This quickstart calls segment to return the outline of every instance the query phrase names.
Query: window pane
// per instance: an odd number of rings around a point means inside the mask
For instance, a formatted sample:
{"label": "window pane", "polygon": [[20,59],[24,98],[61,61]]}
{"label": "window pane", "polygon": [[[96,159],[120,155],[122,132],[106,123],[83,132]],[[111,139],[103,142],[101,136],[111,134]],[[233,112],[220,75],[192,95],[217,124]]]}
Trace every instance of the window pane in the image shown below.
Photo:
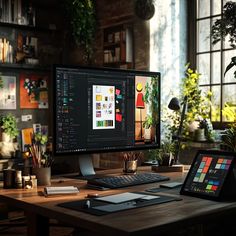
{"label": "window pane", "polygon": [[[223,47],[226,49],[231,49],[232,47],[230,44],[229,40],[229,36],[228,34],[225,38],[225,40],[223,42]],[[234,44],[235,44],[235,43],[234,42]]]}
{"label": "window pane", "polygon": [[[232,107],[236,107],[236,85],[234,84],[232,85],[224,85],[223,88],[223,107],[224,107],[226,103]],[[226,119],[227,118],[223,117],[223,121],[226,121]]]}
{"label": "window pane", "polygon": [[208,53],[206,54],[201,54],[197,56],[197,64],[198,72],[201,74],[199,82],[200,85],[205,84],[209,84],[210,82],[210,54]]}
{"label": "window pane", "polygon": [[[225,73],[225,71],[226,67],[230,64],[231,60],[232,57],[236,56],[236,50],[228,50],[230,51],[225,51],[224,54],[224,64],[223,69]],[[236,82],[235,78],[234,77],[234,72],[236,69],[236,68],[234,65],[225,75],[224,79],[223,79],[225,83],[230,82]]]}
{"label": "window pane", "polygon": [[[221,41],[220,41],[215,44],[213,45],[212,43],[212,50],[220,50],[221,48]],[[213,18],[212,19],[212,26],[218,18],[219,19],[221,18],[219,17],[215,17]]]}
{"label": "window pane", "polygon": [[221,93],[220,86],[212,86],[212,103],[211,118],[212,122],[220,122],[220,115],[221,111],[220,102],[220,95]]}
{"label": "window pane", "polygon": [[[224,4],[230,0],[223,0],[223,5],[226,5]],[[236,2],[236,0],[231,0],[229,1]]]}
{"label": "window pane", "polygon": [[206,20],[201,20],[197,22],[197,28],[198,32],[197,37],[198,35],[197,43],[198,41],[197,50],[199,52],[210,51],[210,19],[204,19]]}
{"label": "window pane", "polygon": [[212,0],[212,14],[214,15],[221,14],[221,1],[219,0]]}
{"label": "window pane", "polygon": [[208,0],[199,0],[197,1],[198,3],[197,9],[198,11],[198,18],[206,17],[210,15],[210,1]]}
{"label": "window pane", "polygon": [[212,80],[212,84],[220,83],[221,79],[221,56],[220,52],[214,52],[216,53],[212,53],[212,74],[211,72]]}

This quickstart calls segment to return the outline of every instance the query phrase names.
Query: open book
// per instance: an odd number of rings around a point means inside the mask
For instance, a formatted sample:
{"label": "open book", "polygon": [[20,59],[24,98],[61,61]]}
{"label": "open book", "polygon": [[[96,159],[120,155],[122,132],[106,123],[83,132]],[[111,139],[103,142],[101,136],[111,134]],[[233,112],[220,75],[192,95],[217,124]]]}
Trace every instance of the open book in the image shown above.
{"label": "open book", "polygon": [[62,186],[58,187],[45,187],[44,190],[44,195],[47,196],[59,195],[64,194],[75,194],[79,193],[79,191],[77,187],[71,186]]}

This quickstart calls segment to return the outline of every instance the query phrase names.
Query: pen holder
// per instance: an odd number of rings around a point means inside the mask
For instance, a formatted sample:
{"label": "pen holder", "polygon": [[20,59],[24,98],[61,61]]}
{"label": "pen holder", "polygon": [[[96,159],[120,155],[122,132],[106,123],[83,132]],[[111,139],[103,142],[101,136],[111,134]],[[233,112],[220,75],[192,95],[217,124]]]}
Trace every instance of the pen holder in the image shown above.
{"label": "pen holder", "polygon": [[37,185],[40,186],[46,186],[51,185],[51,167],[43,167],[39,168],[32,168],[32,174],[36,176],[37,180]]}
{"label": "pen holder", "polygon": [[124,161],[123,172],[126,174],[133,174],[137,172],[138,161],[137,160],[133,160],[129,161],[130,160],[126,160]]}

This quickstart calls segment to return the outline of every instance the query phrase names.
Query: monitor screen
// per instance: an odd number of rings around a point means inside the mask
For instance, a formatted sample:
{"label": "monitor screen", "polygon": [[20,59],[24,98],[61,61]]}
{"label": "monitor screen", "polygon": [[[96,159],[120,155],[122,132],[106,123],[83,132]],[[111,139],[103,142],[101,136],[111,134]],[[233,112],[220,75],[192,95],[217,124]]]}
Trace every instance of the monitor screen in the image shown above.
{"label": "monitor screen", "polygon": [[[160,73],[155,72],[115,69],[101,68],[96,68],[55,65],[54,70],[53,88],[54,110],[53,120],[54,126],[54,154],[68,154],[130,150],[160,147]],[[143,125],[146,117],[153,122],[149,131],[150,136],[147,138]],[[147,99],[149,93],[149,99],[145,101],[145,95]],[[155,103],[150,102],[151,98]]]}
{"label": "monitor screen", "polygon": [[218,199],[222,192],[223,187],[228,176],[232,168],[234,162],[235,154],[219,151],[199,151],[196,156],[193,162],[183,185],[181,190],[181,194],[188,194],[190,195],[214,199]]}

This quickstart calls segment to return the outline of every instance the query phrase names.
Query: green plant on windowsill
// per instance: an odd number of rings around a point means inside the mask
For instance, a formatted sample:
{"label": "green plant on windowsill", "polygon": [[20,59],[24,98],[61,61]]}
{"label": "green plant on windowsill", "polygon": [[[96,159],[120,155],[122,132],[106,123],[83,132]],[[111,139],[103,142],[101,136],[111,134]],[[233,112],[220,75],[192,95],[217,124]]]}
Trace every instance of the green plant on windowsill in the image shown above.
{"label": "green plant on windowsill", "polygon": [[[222,18],[216,20],[211,29],[211,33],[213,41],[212,40],[213,45],[216,44],[222,40],[225,40],[227,36],[229,37],[228,41],[229,41],[231,47],[236,48],[236,2],[229,1],[228,3],[227,1],[223,8]],[[236,56],[231,58],[231,61],[226,68],[224,75],[234,66],[236,66]],[[236,72],[235,70],[234,74],[235,80],[236,78]]]}
{"label": "green plant on windowsill", "polygon": [[189,66],[189,62],[186,66],[185,77],[183,78],[182,85],[181,95],[183,102],[185,97],[187,97],[187,105],[188,103],[187,110],[185,116],[183,134],[184,137],[191,140],[192,138],[189,132],[189,127],[192,123],[197,121],[199,122],[205,119],[209,119],[210,110],[211,106],[211,100],[212,92],[210,91],[203,93],[201,89],[200,90],[199,82],[200,76],[201,74],[196,71],[193,71]]}
{"label": "green plant on windowsill", "polygon": [[0,124],[1,128],[3,131],[5,133],[10,136],[10,138],[14,139],[15,138],[16,138],[19,132],[17,128],[17,122],[16,118],[13,114],[9,113],[9,114],[1,116],[0,119]]}
{"label": "green plant on windowsill", "polygon": [[93,52],[93,48],[92,46],[95,36],[96,27],[95,6],[95,1],[93,0],[63,0],[65,1],[65,5],[68,15],[70,19],[70,23],[72,32],[72,34],[77,44],[84,47],[85,49],[86,54],[86,58],[85,58],[87,62],[89,61]]}
{"label": "green plant on windowsill", "polygon": [[229,128],[225,129],[222,135],[222,142],[223,146],[227,147],[230,151],[236,152],[236,113],[234,109],[230,105],[226,104],[222,111],[223,116],[225,116],[226,120],[231,122],[231,124],[229,124]]}

